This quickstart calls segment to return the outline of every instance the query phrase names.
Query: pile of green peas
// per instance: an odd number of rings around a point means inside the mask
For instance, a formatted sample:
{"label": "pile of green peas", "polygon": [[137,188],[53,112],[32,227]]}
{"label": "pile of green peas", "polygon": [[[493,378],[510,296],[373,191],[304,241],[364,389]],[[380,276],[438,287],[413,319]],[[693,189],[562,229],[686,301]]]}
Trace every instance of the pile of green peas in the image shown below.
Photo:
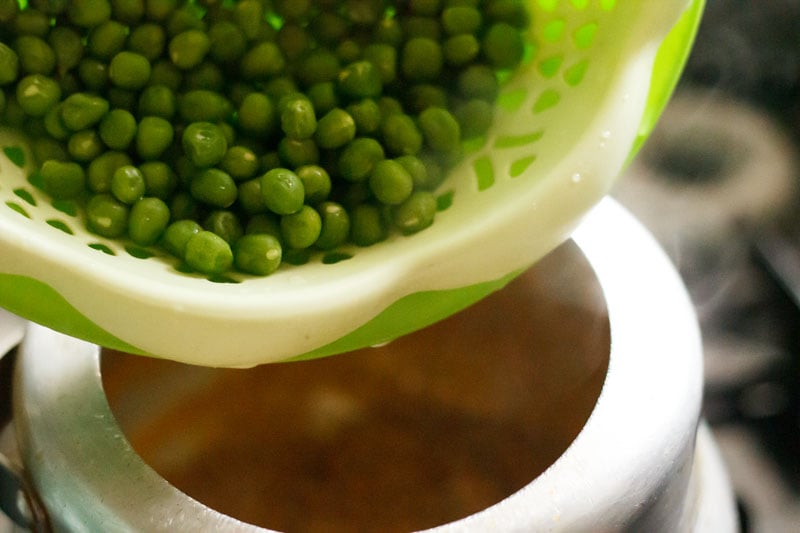
{"label": "pile of green peas", "polygon": [[528,15],[520,0],[192,0],[0,0],[0,105],[2,124],[22,130],[29,136],[43,189],[55,199],[79,201],[89,230],[104,237],[127,239],[140,246],[160,246],[192,270],[211,276],[231,270],[262,276],[274,272],[290,253],[334,250],[345,245],[370,246],[394,232],[411,235],[432,225],[438,206],[433,192],[462,156],[463,141],[483,135],[491,124],[500,75],[522,62]]}

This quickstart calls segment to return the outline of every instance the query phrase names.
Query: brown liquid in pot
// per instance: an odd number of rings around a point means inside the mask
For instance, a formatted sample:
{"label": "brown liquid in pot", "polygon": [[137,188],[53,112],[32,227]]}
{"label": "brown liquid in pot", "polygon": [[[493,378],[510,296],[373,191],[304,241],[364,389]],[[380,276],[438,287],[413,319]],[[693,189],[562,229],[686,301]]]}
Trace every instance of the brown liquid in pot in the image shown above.
{"label": "brown liquid in pot", "polygon": [[212,508],[249,523],[288,532],[401,532],[433,527],[473,514],[507,497],[537,477],[569,446],[585,423],[599,395],[608,365],[609,331],[603,298],[588,266],[572,245],[567,243],[501,291],[455,316],[384,346],[314,361],[267,365],[247,370],[209,369],[107,352],[103,359],[103,378],[111,407],[135,449],[147,463],[178,488]]}

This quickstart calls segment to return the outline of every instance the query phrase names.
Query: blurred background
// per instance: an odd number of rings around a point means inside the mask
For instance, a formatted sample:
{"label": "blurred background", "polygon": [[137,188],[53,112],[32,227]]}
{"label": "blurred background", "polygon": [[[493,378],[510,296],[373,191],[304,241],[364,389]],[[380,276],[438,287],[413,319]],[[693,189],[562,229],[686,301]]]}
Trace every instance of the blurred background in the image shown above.
{"label": "blurred background", "polygon": [[743,532],[800,532],[800,217],[798,153],[800,149],[800,0],[708,0],[706,13],[686,71],[656,131],[613,193],[655,234],[683,276],[696,307],[704,337],[706,385],[704,409],[725,459],[740,504]]}

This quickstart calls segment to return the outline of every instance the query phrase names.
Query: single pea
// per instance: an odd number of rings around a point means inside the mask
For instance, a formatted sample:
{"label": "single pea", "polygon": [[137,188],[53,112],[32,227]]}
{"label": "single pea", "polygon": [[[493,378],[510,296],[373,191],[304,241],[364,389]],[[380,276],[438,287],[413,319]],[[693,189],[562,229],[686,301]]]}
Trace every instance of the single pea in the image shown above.
{"label": "single pea", "polygon": [[107,87],[109,80],[108,65],[105,63],[93,58],[83,58],[78,65],[78,76],[85,86],[86,90],[99,91],[103,91]]}
{"label": "single pea", "polygon": [[147,58],[139,54],[128,51],[123,51],[114,55],[109,64],[108,72],[109,80],[118,87],[125,89],[136,90],[140,89],[148,83],[151,73],[151,66]]}
{"label": "single pea", "polygon": [[182,145],[185,152],[193,164],[200,168],[209,167],[216,165],[223,159],[228,147],[226,138],[221,128],[213,123],[205,122],[195,122],[188,125],[184,130],[182,136]]}
{"label": "single pea", "polygon": [[302,182],[305,196],[305,202],[310,205],[314,205],[327,199],[332,189],[332,182],[329,174],[324,167],[317,165],[305,165],[296,169],[295,172]]}
{"label": "single pea", "polygon": [[303,206],[305,199],[305,192],[302,180],[291,170],[284,168],[277,168],[269,171],[260,178],[260,183],[263,201],[267,208],[274,213],[280,215],[286,215],[298,212]]}
{"label": "single pea", "polygon": [[279,217],[273,213],[269,212],[259,213],[249,217],[245,230],[245,234],[268,234],[274,237],[280,241],[280,226]]}
{"label": "single pea", "polygon": [[179,90],[183,82],[183,75],[182,71],[169,61],[164,59],[154,61],[152,66],[150,79],[148,85],[163,85],[169,88],[175,92]]}
{"label": "single pea", "polygon": [[117,53],[121,51],[125,45],[128,38],[128,28],[123,24],[114,20],[107,20],[92,28],[87,37],[87,48],[90,54],[101,59],[110,60]]}
{"label": "single pea", "polygon": [[408,88],[403,101],[409,114],[418,114],[431,106],[448,108],[450,99],[448,92],[443,86],[431,83],[419,83]]}
{"label": "single pea", "polygon": [[460,126],[454,117],[448,110],[438,107],[430,107],[418,115],[418,121],[419,127],[423,134],[426,144],[434,150],[442,152],[452,152],[459,148],[461,140]]}
{"label": "single pea", "polygon": [[190,237],[186,244],[184,260],[189,267],[200,273],[208,275],[220,274],[230,269],[233,264],[233,254],[230,245],[222,238],[210,231],[203,230]]}
{"label": "single pea", "polygon": [[318,212],[310,206],[304,205],[300,210],[294,213],[281,216],[280,223],[282,241],[288,248],[297,249],[305,249],[311,247],[317,240],[321,232],[322,225],[320,216]]}
{"label": "single pea", "polygon": [[373,170],[375,164],[379,161],[385,158],[384,148],[377,140],[367,137],[359,137],[350,142],[342,151],[337,162],[337,169],[341,177],[347,181],[356,182],[365,180]]}
{"label": "single pea", "polygon": [[166,21],[172,13],[178,8],[179,0],[145,0],[145,16],[149,19],[156,21]]}
{"label": "single pea", "polygon": [[372,41],[378,43],[387,44],[396,48],[400,46],[404,38],[403,30],[396,17],[385,17],[376,24],[373,30]]}
{"label": "single pea", "polygon": [[487,0],[483,4],[482,9],[488,19],[494,22],[503,22],[521,30],[527,28],[530,22],[530,13],[524,3],[514,0]]}
{"label": "single pea", "polygon": [[428,181],[427,168],[423,161],[418,157],[414,155],[407,155],[396,158],[395,161],[401,165],[410,174],[415,190],[419,187],[426,188]]}
{"label": "single pea", "polygon": [[231,15],[232,20],[240,29],[247,40],[253,40],[257,38],[261,30],[261,22],[266,16],[263,3],[258,0],[239,0],[234,6]]}
{"label": "single pea", "polygon": [[17,0],[0,0],[0,22],[5,23],[11,22],[17,17],[21,10],[21,8]]}
{"label": "single pea", "polygon": [[126,24],[133,24],[139,22],[144,15],[145,9],[144,4],[144,0],[110,0],[112,11],[112,17]]}
{"label": "single pea", "polygon": [[174,129],[170,122],[160,117],[152,116],[148,116],[140,119],[136,132],[135,139],[136,151],[140,158],[144,160],[150,160],[159,158],[172,144],[175,136]]}
{"label": "single pea", "polygon": [[125,204],[131,205],[143,197],[146,190],[146,183],[143,174],[136,166],[130,165],[126,165],[115,170],[112,176],[111,185],[111,192],[116,199]]}
{"label": "single pea", "polygon": [[189,91],[181,95],[178,99],[178,112],[185,122],[218,122],[229,119],[233,112],[233,107],[231,102],[223,95],[209,90],[198,89]]}
{"label": "single pea", "polygon": [[171,36],[176,36],[184,32],[191,30],[195,30],[205,32],[208,28],[202,12],[202,9],[190,2],[186,2],[171,13],[167,21],[166,26],[167,34]]}
{"label": "single pea", "polygon": [[105,98],[89,93],[82,92],[69,95],[63,102],[61,106],[61,118],[65,127],[73,131],[77,131],[89,128],[95,126],[109,112],[109,103]]}
{"label": "single pea", "polygon": [[344,110],[340,108],[335,108],[327,113],[319,120],[314,138],[319,147],[325,149],[333,149],[341,147],[345,145],[354,139],[356,134],[356,125],[352,116]]}
{"label": "single pea", "polygon": [[390,96],[382,96],[377,101],[378,106],[382,120],[384,120],[391,115],[404,113],[403,104],[397,99]]}
{"label": "single pea", "polygon": [[247,49],[247,40],[242,30],[238,25],[231,21],[225,20],[220,20],[214,22],[209,29],[208,34],[210,42],[210,49],[209,53],[214,60],[222,64],[229,63],[237,60],[244,54]]}
{"label": "single pea", "polygon": [[338,75],[341,69],[341,65],[338,57],[329,50],[324,48],[317,48],[301,59],[299,67],[296,71],[296,75],[300,82],[305,86],[309,86],[319,83],[332,81],[336,81]]}
{"label": "single pea", "polygon": [[158,242],[168,225],[170,218],[170,212],[168,206],[163,200],[153,197],[147,197],[136,201],[131,208],[129,216],[128,230],[128,234],[133,242],[142,246],[150,246]]}
{"label": "single pea", "polygon": [[405,201],[411,194],[413,190],[413,180],[411,174],[406,170],[404,166],[394,160],[386,159],[376,163],[369,177],[369,186],[371,191],[377,200],[383,204],[388,205],[396,205]]}
{"label": "single pea", "polygon": [[98,25],[108,20],[111,16],[111,6],[108,0],[76,0],[69,3],[67,10],[67,14],[71,22],[75,25],[82,28],[90,28]]}
{"label": "single pea", "polygon": [[157,116],[171,121],[176,114],[178,105],[177,101],[177,97],[172,89],[164,85],[150,85],[139,93],[137,108],[137,112],[139,117],[150,116]]}
{"label": "single pea", "polygon": [[19,105],[27,115],[35,117],[43,117],[51,107],[55,106],[59,101],[61,97],[61,89],[57,82],[51,78],[40,74],[32,74],[21,79],[17,85],[16,92],[16,99]]}
{"label": "single pea", "polygon": [[104,150],[104,146],[96,131],[91,129],[74,132],[68,140],[68,152],[73,159],[81,163],[87,163],[100,155]]}
{"label": "single pea", "polygon": [[278,148],[281,163],[285,166],[296,168],[304,165],[317,164],[320,158],[319,148],[312,139],[297,140],[286,137],[279,141]]}
{"label": "single pea", "polygon": [[383,122],[381,126],[381,134],[388,153],[392,155],[409,155],[417,153],[422,148],[423,137],[413,118],[405,114],[394,114],[387,117]]}
{"label": "single pea", "polygon": [[378,104],[374,99],[366,98],[348,105],[345,109],[355,122],[357,135],[362,136],[368,136],[373,134],[378,131],[381,123],[381,112]]}
{"label": "single pea", "polygon": [[255,152],[251,148],[239,145],[237,146],[231,146],[227,151],[223,159],[220,163],[220,168],[230,174],[233,179],[237,181],[242,181],[253,177],[259,169],[260,162]]}
{"label": "single pea", "polygon": [[68,7],[69,1],[67,0],[30,0],[28,5],[31,5],[36,9],[47,15],[58,15],[64,13]]}
{"label": "single pea", "polygon": [[315,243],[316,247],[323,250],[331,250],[346,243],[350,233],[350,218],[348,212],[341,204],[334,202],[322,202],[317,208],[321,218],[321,231],[319,236]]}
{"label": "single pea", "polygon": [[51,196],[56,199],[74,199],[80,196],[85,190],[86,178],[86,174],[82,166],[74,162],[65,162],[53,160],[47,160],[42,165],[39,172],[43,182],[44,190]]}
{"label": "single pea", "polygon": [[183,70],[187,70],[197,66],[203,61],[210,50],[211,46],[210,40],[207,34],[199,30],[188,30],[177,35],[170,40],[168,44],[168,51],[170,59],[174,65]]}
{"label": "single pea", "polygon": [[468,6],[452,6],[444,9],[441,14],[442,27],[448,35],[473,34],[477,32],[481,27],[483,23],[482,15],[478,9]]}
{"label": "single pea", "polygon": [[380,209],[376,206],[369,204],[361,204],[354,207],[350,212],[350,238],[352,242],[358,246],[366,247],[377,243],[383,240],[387,237],[388,230]]}
{"label": "single pea", "polygon": [[435,197],[432,193],[425,191],[415,191],[403,202],[392,207],[391,214],[393,224],[404,234],[411,234],[422,230],[430,226],[434,221],[437,209],[437,201]]}
{"label": "single pea", "polygon": [[409,0],[408,5],[410,12],[416,15],[427,16],[432,16],[437,15],[441,8],[442,0]]}
{"label": "single pea", "polygon": [[487,31],[482,40],[482,48],[483,54],[492,66],[498,69],[507,69],[512,68],[520,63],[524,54],[524,40],[519,30],[507,23],[499,22],[492,25]]}
{"label": "single pea", "polygon": [[168,164],[162,161],[147,161],[138,166],[144,177],[146,188],[146,194],[166,201],[171,197],[178,185],[177,175]]}
{"label": "single pea", "polygon": [[18,35],[25,34],[34,35],[40,37],[46,37],[50,29],[50,17],[45,13],[37,8],[31,9],[29,8],[19,13],[13,21],[13,31]]}
{"label": "single pea", "polygon": [[241,73],[244,79],[252,81],[263,81],[279,74],[283,71],[286,65],[286,61],[278,46],[273,42],[266,41],[257,44],[248,50],[241,59],[240,64]]}
{"label": "single pea", "polygon": [[109,194],[98,194],[91,197],[87,203],[85,212],[88,229],[92,232],[99,235],[110,238],[117,238],[126,234],[129,214],[129,207],[125,204],[121,203]]}
{"label": "single pea", "polygon": [[459,123],[463,138],[469,138],[476,137],[486,134],[493,122],[495,106],[485,100],[475,98],[466,101],[455,108],[454,115]]}
{"label": "single pea", "polygon": [[350,22],[357,27],[370,27],[377,23],[382,17],[384,13],[384,3],[380,0],[347,0],[345,4],[345,15]]}
{"label": "single pea", "polygon": [[48,43],[54,51],[56,58],[56,64],[59,72],[64,73],[68,72],[77,66],[84,57],[85,50],[81,34],[73,28],[65,26],[55,26],[50,31],[48,38]]}
{"label": "single pea", "polygon": [[317,119],[313,106],[306,96],[300,93],[294,93],[284,97],[280,100],[278,105],[280,116],[281,129],[288,138],[301,140],[311,138],[317,127]]}
{"label": "single pea", "polygon": [[352,99],[373,98],[379,96],[383,89],[380,70],[372,63],[368,61],[356,61],[348,65],[340,71],[337,81],[339,90],[346,96]]}
{"label": "single pea", "polygon": [[205,219],[203,223],[204,229],[211,231],[221,237],[231,245],[244,235],[244,229],[238,216],[231,210],[218,209],[211,212]]}
{"label": "single pea", "polygon": [[247,133],[260,136],[266,135],[273,131],[276,127],[276,114],[272,100],[266,94],[259,92],[253,92],[245,96],[238,110],[238,118],[239,126]]}
{"label": "single pea", "polygon": [[186,251],[186,246],[191,237],[203,230],[199,223],[194,220],[188,219],[181,219],[173,222],[168,225],[163,234],[161,240],[161,244],[169,253],[178,258],[184,259]]}
{"label": "single pea", "polygon": [[380,75],[381,81],[384,86],[391,84],[397,79],[397,52],[396,48],[387,44],[374,43],[364,47],[362,54],[363,59],[372,63],[377,69]]}
{"label": "single pea", "polygon": [[253,215],[263,213],[268,210],[264,201],[261,189],[261,182],[260,178],[255,178],[243,182],[238,185],[237,201],[239,206],[246,215]]}
{"label": "single pea", "polygon": [[0,42],[0,85],[7,85],[17,80],[20,69],[20,64],[18,54],[10,47],[4,43]]}
{"label": "single pea", "polygon": [[276,42],[286,58],[291,61],[301,57],[310,47],[312,42],[312,38],[305,27],[296,23],[286,23],[279,29]]}
{"label": "single pea", "polygon": [[232,205],[236,200],[238,192],[236,183],[228,173],[216,168],[206,168],[199,173],[190,183],[190,191],[193,197],[203,203],[213,207],[226,208]]}
{"label": "single pea", "polygon": [[95,193],[107,193],[111,192],[111,183],[114,173],[118,168],[132,164],[132,160],[128,154],[124,152],[111,150],[103,153],[90,162],[87,169],[87,183],[89,190]]}
{"label": "single pea", "polygon": [[141,55],[150,61],[154,61],[161,56],[166,48],[167,38],[166,32],[163,27],[155,23],[145,23],[131,29],[127,42],[127,47],[130,51]]}
{"label": "single pea", "polygon": [[52,73],[56,65],[56,54],[44,39],[31,35],[20,35],[14,42],[14,49],[17,54],[21,71],[30,74],[42,74],[47,75]]}
{"label": "single pea", "polygon": [[306,94],[317,113],[323,115],[335,108],[339,106],[339,99],[334,82],[322,82],[313,85],[307,89]]}
{"label": "single pea", "polygon": [[135,117],[128,111],[121,109],[114,109],[107,113],[101,120],[98,127],[98,132],[102,140],[107,146],[113,150],[124,150],[128,148],[136,136],[138,126]]}
{"label": "single pea", "polygon": [[471,34],[460,34],[449,38],[442,44],[444,60],[447,64],[456,67],[461,67],[475,60],[478,56],[480,52],[480,44],[477,38]]}
{"label": "single pea", "polygon": [[403,47],[401,55],[401,70],[404,76],[410,80],[432,80],[437,78],[441,74],[444,60],[441,45],[436,41],[432,39],[421,37],[416,37],[407,41]]}
{"label": "single pea", "polygon": [[219,92],[226,90],[226,78],[227,74],[216,64],[207,60],[196,67],[186,72],[184,78],[185,90],[190,90],[201,89]]}
{"label": "single pea", "polygon": [[235,267],[242,272],[255,275],[264,276],[271,274],[277,270],[281,263],[282,257],[282,248],[279,240],[272,235],[263,233],[246,235],[237,240],[233,248],[234,260]]}

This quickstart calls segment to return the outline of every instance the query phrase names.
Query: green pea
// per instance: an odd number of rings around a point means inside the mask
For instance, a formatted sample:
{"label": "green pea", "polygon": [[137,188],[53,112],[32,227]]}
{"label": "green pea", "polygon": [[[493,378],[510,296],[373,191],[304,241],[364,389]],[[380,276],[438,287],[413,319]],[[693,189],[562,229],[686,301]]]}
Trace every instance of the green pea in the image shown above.
{"label": "green pea", "polygon": [[368,61],[356,61],[348,65],[340,71],[337,81],[339,90],[348,97],[353,99],[372,98],[379,96],[383,89],[383,84],[381,80],[381,73],[377,67],[372,63]]}
{"label": "green pea", "polygon": [[151,61],[153,61],[162,56],[167,44],[167,37],[166,32],[163,27],[155,23],[144,23],[132,29],[128,38],[127,46],[130,51],[141,55]]}
{"label": "green pea", "polygon": [[474,7],[464,6],[452,6],[443,10],[441,14],[442,27],[448,35],[473,34],[479,30],[483,23],[482,17],[480,11]]}
{"label": "green pea", "polygon": [[325,149],[334,149],[345,145],[354,139],[356,134],[356,125],[352,116],[344,110],[340,108],[335,108],[327,113],[319,120],[314,138],[319,147]]}
{"label": "green pea", "polygon": [[15,0],[0,0],[0,22],[5,23],[13,21],[19,14],[21,9],[19,3]]}
{"label": "green pea", "polygon": [[454,114],[460,126],[463,138],[470,138],[480,136],[486,134],[493,122],[495,106],[485,100],[475,98],[468,100],[460,105],[455,109]]}
{"label": "green pea", "polygon": [[195,30],[204,32],[207,28],[202,12],[198,7],[187,2],[171,13],[166,24],[167,33],[171,36],[176,36],[181,33],[191,30]]}
{"label": "green pea", "polygon": [[423,134],[426,144],[434,150],[442,152],[451,152],[457,150],[460,146],[461,138],[460,127],[457,121],[449,111],[443,108],[437,107],[430,107],[419,114],[418,121],[419,127]]}
{"label": "green pea", "polygon": [[171,199],[169,203],[170,209],[172,216],[172,220],[192,219],[195,220],[200,216],[201,207],[199,202],[195,199],[187,192],[181,191],[179,190]]}
{"label": "green pea", "polygon": [[160,117],[153,116],[149,116],[141,119],[138,125],[135,136],[136,150],[138,155],[144,160],[150,160],[159,158],[173,143],[175,133],[172,124],[168,121]]}
{"label": "green pea", "polygon": [[50,31],[48,38],[48,43],[55,53],[56,59],[56,63],[59,72],[65,73],[77,67],[83,57],[85,52],[81,34],[70,27],[60,26],[55,26]]}
{"label": "green pea", "polygon": [[169,253],[178,258],[183,259],[186,253],[186,245],[191,238],[203,230],[199,223],[194,220],[186,219],[182,219],[173,222],[168,225],[163,234],[161,240],[161,244]]}
{"label": "green pea", "polygon": [[261,178],[255,178],[238,184],[238,194],[237,198],[238,204],[244,213],[249,215],[253,215],[266,212],[267,208],[263,196],[261,189]]}
{"label": "green pea", "polygon": [[391,214],[393,224],[404,234],[411,234],[422,230],[428,227],[433,223],[437,209],[437,202],[435,197],[432,193],[425,191],[415,191],[403,202],[392,207]]}
{"label": "green pea", "polygon": [[169,120],[173,118],[177,111],[177,98],[173,90],[164,85],[150,85],[143,90],[139,95],[137,109],[139,117],[150,116],[157,116]]}
{"label": "green pea", "polygon": [[254,176],[259,168],[259,161],[257,156],[253,150],[244,146],[231,146],[227,151],[223,159],[220,163],[220,167],[238,181],[248,179]]}
{"label": "green pea", "polygon": [[99,136],[95,130],[82,130],[71,135],[68,141],[68,152],[73,159],[81,163],[87,163],[97,157],[103,152],[104,148],[103,144]]}
{"label": "green pea", "polygon": [[320,155],[319,150],[315,142],[311,139],[298,140],[285,137],[279,141],[278,148],[281,163],[292,168],[294,168],[305,165],[315,164],[319,162]]}
{"label": "green pea", "polygon": [[57,82],[53,79],[40,74],[32,74],[21,79],[16,88],[16,96],[17,102],[22,109],[27,115],[35,117],[41,117],[45,115],[49,109],[57,104],[61,97],[61,89]]}
{"label": "green pea", "polygon": [[244,231],[241,222],[236,214],[229,210],[214,210],[206,218],[203,224],[204,229],[211,231],[221,237],[231,245],[244,235]]}
{"label": "green pea", "polygon": [[114,20],[107,20],[96,26],[90,31],[87,41],[87,50],[94,56],[101,59],[110,59],[117,53],[121,51],[125,45],[128,38],[128,27]]}
{"label": "green pea", "polygon": [[386,146],[387,152],[393,155],[409,155],[417,153],[421,148],[423,140],[422,134],[414,121],[409,115],[403,114],[392,114],[383,121],[381,128],[382,137]]}
{"label": "green pea", "polygon": [[373,41],[377,43],[387,44],[396,48],[400,46],[404,38],[403,30],[396,17],[385,17],[375,25],[373,32]]}
{"label": "green pea", "polygon": [[83,58],[78,65],[78,75],[87,90],[100,91],[104,90],[109,83],[108,65],[98,60],[91,58]]}
{"label": "green pea", "polygon": [[160,161],[147,161],[138,166],[144,177],[146,188],[146,195],[156,197],[166,201],[171,197],[178,184],[177,175],[167,163]]}
{"label": "green pea", "polygon": [[160,21],[167,20],[170,15],[176,10],[179,4],[179,0],[145,0],[145,16],[151,20]]}
{"label": "green pea", "polygon": [[305,165],[296,169],[295,172],[302,182],[305,196],[305,202],[311,205],[321,202],[327,198],[331,191],[332,185],[330,175],[324,167],[317,165]]}
{"label": "green pea", "polygon": [[216,168],[208,168],[201,171],[190,183],[190,190],[193,197],[198,200],[208,205],[215,207],[226,208],[232,205],[236,200],[238,192],[236,183],[228,173]]}
{"label": "green pea", "polygon": [[116,199],[125,204],[131,205],[143,197],[146,190],[146,183],[143,174],[136,166],[130,165],[126,165],[115,170],[112,176],[111,183],[111,192]]}
{"label": "green pea", "polygon": [[142,246],[149,246],[158,242],[166,229],[170,219],[170,212],[168,206],[163,200],[153,197],[149,197],[140,199],[134,203],[130,211],[128,226],[128,234],[133,242]]}
{"label": "green pea", "polygon": [[234,7],[232,15],[232,19],[241,30],[247,40],[255,40],[261,31],[261,21],[265,18],[264,6],[259,0],[240,0]]}
{"label": "green pea", "polygon": [[396,158],[395,161],[401,165],[410,174],[415,189],[418,188],[426,188],[428,184],[428,174],[426,165],[420,158],[414,155],[407,155]]}
{"label": "green pea", "polygon": [[377,200],[383,204],[388,205],[396,205],[402,203],[409,197],[413,190],[413,180],[411,174],[406,170],[404,166],[394,160],[385,159],[376,163],[369,177],[369,186],[371,191]]}
{"label": "green pea", "polygon": [[225,90],[226,79],[226,75],[220,67],[214,63],[209,61],[205,61],[196,67],[186,72],[184,79],[185,89],[190,90],[201,89],[210,90],[218,92]]}
{"label": "green pea", "polygon": [[362,57],[367,61],[371,62],[377,69],[380,75],[381,82],[385,86],[394,82],[397,77],[397,52],[396,48],[387,44],[369,44],[363,50]]}
{"label": "green pea", "polygon": [[39,172],[43,182],[44,190],[52,197],[58,199],[73,199],[79,197],[85,189],[86,179],[86,174],[82,166],[74,162],[65,162],[53,160],[48,160],[43,163]]}
{"label": "green pea", "polygon": [[275,110],[272,101],[266,94],[258,92],[252,92],[244,98],[238,110],[238,118],[239,126],[245,131],[251,134],[258,135],[265,135],[272,131],[276,126]]}
{"label": "green pea", "polygon": [[269,171],[260,178],[260,183],[263,201],[267,208],[274,213],[280,215],[286,215],[298,212],[303,206],[305,199],[305,192],[302,180],[291,170],[284,168],[277,168]]}
{"label": "green pea", "polygon": [[76,0],[69,3],[67,10],[67,14],[72,23],[83,28],[90,28],[98,25],[108,20],[111,15],[111,6],[108,0]]}
{"label": "green pea", "polygon": [[378,131],[381,123],[381,112],[378,104],[374,99],[368,98],[353,103],[347,106],[346,110],[355,122],[357,135],[362,136],[368,136]]}
{"label": "green pea", "polygon": [[300,140],[307,139],[313,135],[317,127],[317,121],[315,111],[312,104],[305,95],[299,93],[295,93],[282,98],[279,103],[279,107],[281,128],[287,137]]}
{"label": "green pea", "polygon": [[293,23],[289,23],[282,26],[278,32],[276,42],[286,58],[290,60],[296,59],[303,55],[311,46],[312,40],[306,28],[299,24]]}
{"label": "green pea", "polygon": [[188,70],[202,63],[211,48],[211,42],[207,34],[199,30],[188,30],[177,35],[170,40],[168,46],[168,51],[170,59],[174,65],[183,70]]}
{"label": "green pea", "polygon": [[209,53],[214,60],[221,64],[229,63],[235,61],[241,57],[247,49],[247,40],[241,28],[236,24],[230,21],[225,20],[221,20],[213,23],[209,29],[208,34],[210,42],[210,49]]}
{"label": "green pea", "polygon": [[229,119],[233,112],[233,107],[231,103],[225,96],[210,90],[197,89],[189,91],[182,95],[178,99],[178,111],[181,117],[187,122],[218,122]]}
{"label": "green pea", "polygon": [[248,219],[245,231],[246,234],[268,234],[274,237],[280,241],[280,224],[279,219],[275,214],[268,212],[263,213],[259,213],[252,216]]}
{"label": "green pea", "polygon": [[213,123],[205,122],[195,122],[188,125],[184,130],[182,136],[182,145],[185,152],[193,164],[200,168],[206,167],[210,167],[219,163],[223,159],[228,147],[226,138],[221,128]]}
{"label": "green pea", "polygon": [[145,9],[144,4],[144,0],[110,0],[112,11],[112,16],[116,19],[126,24],[133,24],[139,22],[144,15]]}
{"label": "green pea", "polygon": [[47,15],[58,15],[64,13],[69,3],[69,0],[32,0],[28,3],[36,9]]}
{"label": "green pea", "polygon": [[87,228],[95,234],[110,238],[117,238],[126,234],[128,225],[129,209],[127,205],[120,202],[109,194],[98,194],[91,197],[86,206]]}
{"label": "green pea", "polygon": [[365,180],[373,170],[375,164],[379,161],[385,158],[384,150],[380,143],[374,139],[367,137],[361,137],[355,139],[351,142],[342,150],[337,163],[337,169],[341,177],[347,181],[356,182]]}
{"label": "green pea", "polygon": [[530,14],[523,3],[516,0],[487,0],[482,8],[485,13],[487,18],[495,22],[504,22],[516,28],[523,29],[527,28],[530,22]]}
{"label": "green pea", "polygon": [[378,207],[368,204],[361,204],[354,207],[350,212],[350,224],[351,228],[350,235],[352,242],[358,246],[366,247],[378,243],[386,238],[388,230],[380,210]]}
{"label": "green pea", "polygon": [[75,93],[66,98],[61,106],[61,118],[65,127],[73,131],[77,131],[89,128],[94,126],[109,112],[109,102],[103,98],[90,93]]}
{"label": "green pea", "polygon": [[374,25],[382,18],[384,11],[384,3],[380,0],[347,0],[345,10],[347,19],[354,25],[362,27],[368,27]]}
{"label": "green pea", "polygon": [[320,12],[314,16],[310,22],[310,26],[313,36],[320,42],[326,45],[331,45],[341,41],[348,32],[348,22],[338,13],[326,10]]}
{"label": "green pea", "polygon": [[54,70],[56,63],[56,54],[44,39],[31,35],[22,35],[15,40],[14,44],[14,48],[18,57],[20,67],[23,72],[30,74],[50,74]]}
{"label": "green pea", "polygon": [[26,9],[17,15],[13,24],[14,31],[18,34],[25,34],[34,35],[40,37],[46,37],[50,28],[50,17],[45,13],[37,9]]}
{"label": "green pea", "polygon": [[98,132],[102,140],[107,146],[113,150],[124,150],[128,148],[136,136],[138,126],[135,117],[128,111],[121,109],[114,109],[107,113],[101,120],[98,127]]}
{"label": "green pea", "polygon": [[492,66],[499,69],[505,69],[512,68],[520,63],[524,54],[524,42],[520,31],[516,28],[507,23],[499,22],[492,25],[487,31],[482,40],[482,46],[483,54]]}
{"label": "green pea", "polygon": [[300,210],[294,213],[281,216],[280,223],[282,241],[290,248],[295,249],[303,249],[308,248],[315,243],[321,232],[322,225],[320,216],[318,212],[310,206],[304,205]]}
{"label": "green pea", "polygon": [[120,88],[134,90],[140,89],[148,83],[151,73],[151,66],[147,58],[139,54],[128,51],[123,51],[115,54],[109,65],[108,74],[110,81]]}
{"label": "green pea", "polygon": [[152,85],[163,85],[169,88],[175,92],[179,90],[183,82],[183,73],[177,67],[167,60],[158,60],[153,63],[149,84]]}
{"label": "green pea", "polygon": [[17,80],[20,69],[20,63],[18,55],[14,50],[4,43],[0,42],[0,85],[7,85]]}
{"label": "green pea", "polygon": [[318,48],[305,56],[301,61],[299,67],[296,72],[296,76],[303,85],[308,86],[324,82],[335,81],[341,70],[341,66],[338,57],[329,50]]}
{"label": "green pea", "polygon": [[127,153],[119,151],[107,151],[98,156],[89,163],[87,171],[87,184],[89,189],[95,193],[107,193],[111,192],[111,183],[114,173],[118,168],[132,164],[131,158]]}
{"label": "green pea", "polygon": [[480,44],[477,38],[471,34],[461,34],[448,38],[442,45],[444,58],[447,64],[456,67],[464,66],[477,58],[480,52]]}
{"label": "green pea", "polygon": [[316,247],[323,250],[331,250],[344,244],[349,237],[350,231],[350,218],[348,212],[341,204],[333,202],[324,202],[317,207],[321,220],[321,232],[315,243]]}
{"label": "green pea", "polygon": [[69,161],[69,157],[67,149],[61,141],[45,136],[39,136],[31,142],[31,149],[34,161],[38,164],[48,160]]}
{"label": "green pea", "polygon": [[409,9],[411,13],[423,16],[433,16],[437,14],[441,8],[441,0],[409,0]]}
{"label": "green pea", "polygon": [[203,230],[190,237],[186,244],[184,260],[189,267],[198,272],[208,275],[220,274],[230,269],[233,264],[233,253],[229,244],[222,238],[210,231]]}
{"label": "green pea", "polygon": [[282,257],[282,248],[279,240],[270,234],[261,233],[246,235],[237,240],[233,248],[234,258],[234,263],[237,269],[245,273],[261,276],[265,276],[271,274],[277,270],[281,263]]}
{"label": "green pea", "polygon": [[415,37],[406,42],[402,50],[401,59],[401,70],[404,76],[410,80],[432,80],[437,78],[441,74],[444,62],[442,49],[439,43],[435,40],[423,37]]}
{"label": "green pea", "polygon": [[307,96],[318,114],[325,114],[339,106],[339,99],[336,90],[336,85],[332,82],[323,82],[312,85],[306,92]]}
{"label": "green pea", "polygon": [[429,39],[433,41],[440,41],[442,33],[440,21],[437,17],[417,16],[408,16],[401,19],[401,24],[406,40],[417,38],[422,38]]}
{"label": "green pea", "polygon": [[258,44],[249,49],[243,56],[240,63],[241,73],[245,79],[253,81],[263,81],[279,74],[283,71],[286,65],[285,59],[277,44],[267,41]]}

